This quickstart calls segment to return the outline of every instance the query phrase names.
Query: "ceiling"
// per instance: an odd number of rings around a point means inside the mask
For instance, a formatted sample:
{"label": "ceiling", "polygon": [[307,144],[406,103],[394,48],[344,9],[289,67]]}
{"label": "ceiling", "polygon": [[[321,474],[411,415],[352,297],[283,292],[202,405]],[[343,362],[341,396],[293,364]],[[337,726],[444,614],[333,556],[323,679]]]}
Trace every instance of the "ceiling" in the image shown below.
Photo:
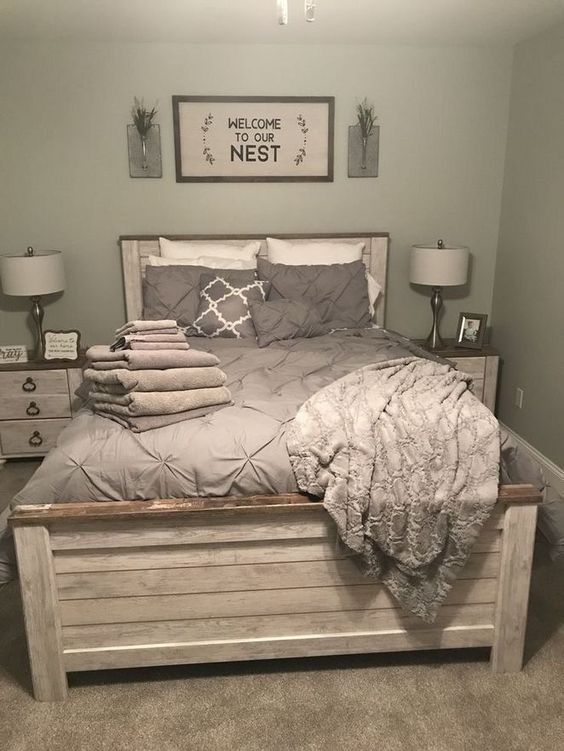
{"label": "ceiling", "polygon": [[52,39],[217,43],[293,43],[489,45],[512,44],[564,21],[564,0],[317,0],[317,19],[315,23],[305,23],[303,13],[304,0],[289,0],[289,25],[278,26],[275,0],[0,0],[0,39]]}

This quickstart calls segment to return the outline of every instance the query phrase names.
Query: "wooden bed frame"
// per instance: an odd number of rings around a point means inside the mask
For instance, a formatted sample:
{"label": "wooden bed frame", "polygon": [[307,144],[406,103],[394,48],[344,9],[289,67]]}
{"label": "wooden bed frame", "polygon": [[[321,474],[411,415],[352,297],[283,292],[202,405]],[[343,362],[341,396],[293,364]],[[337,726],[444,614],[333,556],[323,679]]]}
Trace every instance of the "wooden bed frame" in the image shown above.
{"label": "wooden bed frame", "polygon": [[[519,671],[522,665],[537,508],[541,497],[531,485],[500,486],[498,504],[434,624],[428,625],[402,611],[381,585],[364,579],[354,559],[338,551],[334,524],[322,506],[299,494],[236,498],[74,503],[16,507],[10,518],[15,539],[34,692],[39,701],[65,700],[67,693],[67,672],[142,666],[466,647],[492,647],[492,667],[495,672]],[[146,254],[159,251],[155,237],[121,238],[127,319],[141,317],[140,288]],[[368,233],[368,266],[385,290],[388,236]],[[384,294],[376,310],[376,320],[383,324]],[[360,236],[351,234],[338,237],[356,239]]]}

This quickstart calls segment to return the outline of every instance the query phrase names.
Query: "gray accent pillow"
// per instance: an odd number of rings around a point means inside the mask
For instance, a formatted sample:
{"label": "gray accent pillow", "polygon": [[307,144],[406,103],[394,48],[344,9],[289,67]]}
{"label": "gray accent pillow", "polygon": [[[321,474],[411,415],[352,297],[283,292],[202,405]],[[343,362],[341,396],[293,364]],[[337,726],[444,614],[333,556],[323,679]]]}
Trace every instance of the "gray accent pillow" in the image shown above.
{"label": "gray accent pillow", "polygon": [[256,334],[252,321],[249,306],[252,301],[264,302],[271,284],[265,281],[253,280],[245,284],[236,283],[231,279],[207,273],[201,275],[200,284],[200,301],[197,316],[192,326],[195,334],[208,337],[255,338]]}
{"label": "gray accent pillow", "polygon": [[341,264],[297,266],[271,263],[265,259],[259,257],[257,265],[258,278],[269,281],[272,285],[267,300],[305,298],[319,310],[323,322],[332,328],[361,328],[370,325],[369,300],[365,266],[362,261]]}
{"label": "gray accent pillow", "polygon": [[322,322],[319,311],[307,300],[289,299],[279,299],[262,302],[250,302],[250,309],[253,323],[256,333],[259,347],[263,347],[275,341],[291,339],[301,337],[308,338],[325,335],[330,328]]}
{"label": "gray accent pillow", "polygon": [[143,317],[147,320],[174,319],[182,326],[191,325],[197,316],[200,298],[200,281],[202,274],[211,274],[228,279],[235,284],[243,285],[252,282],[255,278],[255,270],[235,270],[213,269],[202,266],[180,266],[147,266],[145,270],[145,278],[143,282]]}

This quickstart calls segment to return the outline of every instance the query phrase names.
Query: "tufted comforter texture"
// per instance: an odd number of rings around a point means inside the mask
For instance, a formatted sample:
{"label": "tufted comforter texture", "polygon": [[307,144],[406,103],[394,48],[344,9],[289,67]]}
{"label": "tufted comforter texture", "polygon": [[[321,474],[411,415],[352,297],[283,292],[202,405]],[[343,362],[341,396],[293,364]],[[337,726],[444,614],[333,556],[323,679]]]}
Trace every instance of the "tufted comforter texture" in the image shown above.
{"label": "tufted comforter texture", "polygon": [[312,395],[335,380],[368,364],[405,356],[420,351],[406,339],[380,329],[345,331],[317,338],[280,341],[260,350],[254,339],[188,339],[192,347],[215,353],[227,378],[224,385],[230,390],[234,404],[210,415],[137,435],[86,409],[80,412],[60,435],[57,444],[28,483],[15,498],[15,503],[41,503],[74,501],[142,499],[294,492],[298,490],[286,448],[286,430],[301,405]]}
{"label": "tufted comforter texture", "polygon": [[365,366],[322,389],[301,407],[287,434],[288,451],[300,490],[320,497],[335,522],[341,540],[360,557],[368,574],[383,582],[406,610],[432,623],[457,574],[467,561],[473,544],[496,503],[499,477],[500,440],[498,423],[492,413],[469,392],[466,376],[445,364],[409,357]]}

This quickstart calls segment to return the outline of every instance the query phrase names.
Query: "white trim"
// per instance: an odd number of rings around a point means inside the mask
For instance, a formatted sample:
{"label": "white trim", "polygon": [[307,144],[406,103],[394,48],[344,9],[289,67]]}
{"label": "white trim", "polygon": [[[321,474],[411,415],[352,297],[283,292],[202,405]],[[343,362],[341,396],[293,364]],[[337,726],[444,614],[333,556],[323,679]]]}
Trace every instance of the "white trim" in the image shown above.
{"label": "white trim", "polygon": [[540,466],[543,472],[547,485],[553,488],[560,497],[564,498],[564,471],[516,433],[504,424],[500,422],[501,427],[511,435],[515,441],[530,457],[535,462]]}

